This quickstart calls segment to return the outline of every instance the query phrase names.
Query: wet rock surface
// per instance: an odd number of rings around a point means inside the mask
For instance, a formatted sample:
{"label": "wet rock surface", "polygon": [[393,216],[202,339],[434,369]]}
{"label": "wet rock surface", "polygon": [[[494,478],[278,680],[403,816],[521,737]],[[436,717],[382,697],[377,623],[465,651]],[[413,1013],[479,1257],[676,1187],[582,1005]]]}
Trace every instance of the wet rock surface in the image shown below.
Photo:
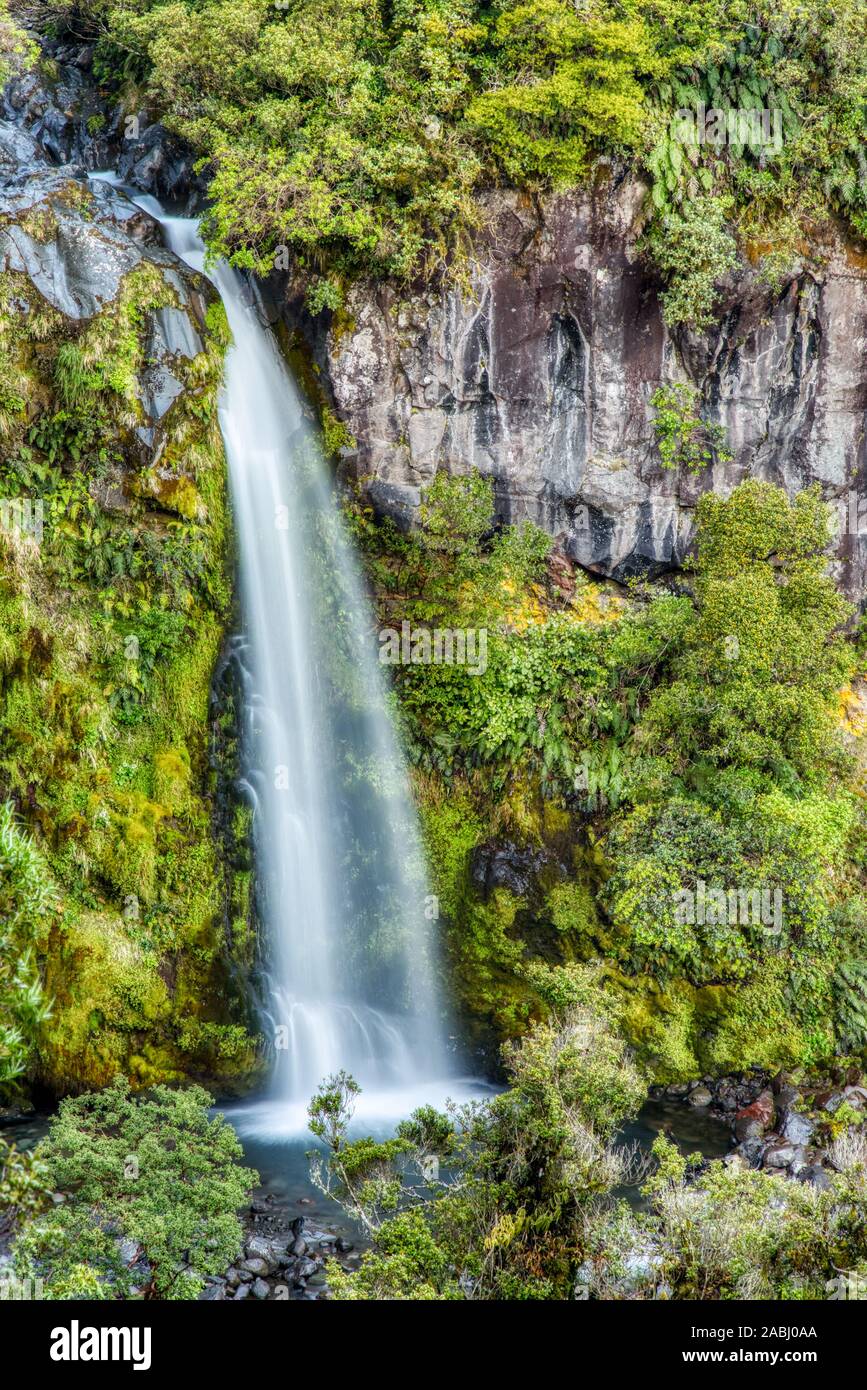
{"label": "wet rock surface", "polygon": [[187,212],[202,202],[205,184],[193,173],[194,155],[145,110],[132,110],[116,102],[100,88],[93,75],[93,46],[41,40],[41,50],[53,69],[49,77],[44,66],[16,75],[3,91],[0,112],[9,122],[23,128],[48,161],[61,165],[73,163],[88,171],[114,169],[124,181]]}
{"label": "wet rock surface", "polygon": [[[190,271],[163,247],[158,225],[118,189],[104,181],[88,177],[88,168],[99,162],[91,135],[87,161],[75,162],[82,152],[81,141],[72,131],[73,116],[66,112],[65,138],[59,139],[60,115],[46,123],[46,112],[60,112],[60,107],[47,105],[48,89],[33,86],[35,76],[14,80],[5,92],[5,118],[0,113],[0,271],[23,275],[44,302],[63,316],[72,331],[116,302],[126,276],[146,263],[156,268],[165,280],[174,302],[149,314],[146,363],[138,386],[142,415],[134,433],[144,457],[160,455],[160,425],[184,389],[178,368],[203,350],[202,331],[207,305],[215,295],[205,278]],[[52,95],[65,109],[75,104],[65,97],[84,88],[61,84]],[[26,314],[29,306],[22,301],[11,306]],[[119,492],[115,503],[122,509],[124,496]]]}
{"label": "wet rock surface", "polygon": [[486,900],[495,889],[503,887],[520,896],[526,893],[533,878],[547,861],[546,851],[517,846],[513,841],[504,840],[479,846],[473,852],[471,858],[471,873],[473,882],[481,891]]}
{"label": "wet rock surface", "polygon": [[[211,1277],[199,1298],[203,1301],[242,1301],[250,1298],[261,1301],[298,1301],[325,1300],[330,1297],[326,1267],[328,1259],[338,1259],[344,1268],[350,1269],[361,1259],[352,1241],[336,1232],[327,1230],[315,1219],[304,1214],[296,1215],[291,1206],[281,1205],[271,1193],[256,1197],[243,1215],[244,1235],[243,1251],[224,1275]],[[303,1199],[296,1206],[307,1205]]]}
{"label": "wet rock surface", "polygon": [[867,1092],[857,1066],[821,1075],[795,1078],[785,1071],[773,1075],[758,1068],[735,1076],[653,1087],[650,1096],[698,1109],[730,1126],[732,1146],[724,1159],[726,1163],[768,1170],[825,1189],[835,1165],[835,1142],[867,1109]]}

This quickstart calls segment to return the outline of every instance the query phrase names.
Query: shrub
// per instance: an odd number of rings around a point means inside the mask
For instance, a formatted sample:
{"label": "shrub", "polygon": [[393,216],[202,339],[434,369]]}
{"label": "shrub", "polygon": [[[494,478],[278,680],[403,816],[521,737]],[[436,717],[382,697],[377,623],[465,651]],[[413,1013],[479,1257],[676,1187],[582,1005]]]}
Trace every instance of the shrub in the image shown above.
{"label": "shrub", "polygon": [[476,473],[452,476],[444,472],[439,472],[425,491],[420,511],[422,525],[426,543],[433,549],[454,555],[473,550],[491,525],[493,514],[493,485],[491,480]]}
{"label": "shrub", "polygon": [[128,1296],[137,1280],[146,1297],[192,1299],[201,1291],[204,1275],[220,1273],[238,1253],[242,1230],[236,1212],[258,1178],[252,1170],[239,1166],[242,1149],[234,1132],[221,1115],[209,1119],[210,1096],[198,1087],[177,1091],[159,1085],[147,1095],[132,1096],[128,1082],[119,1077],[103,1091],[63,1100],[41,1152],[51,1184],[68,1196],[64,1206],[35,1218],[16,1241],[15,1262],[20,1275],[43,1278],[49,1298]]}

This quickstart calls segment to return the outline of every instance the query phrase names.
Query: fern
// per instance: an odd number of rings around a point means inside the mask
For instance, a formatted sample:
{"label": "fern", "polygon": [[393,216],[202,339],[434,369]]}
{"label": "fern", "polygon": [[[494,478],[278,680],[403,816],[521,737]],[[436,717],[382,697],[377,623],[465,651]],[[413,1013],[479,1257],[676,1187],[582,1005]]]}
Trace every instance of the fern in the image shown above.
{"label": "fern", "polygon": [[838,1037],[842,1046],[847,1050],[858,1052],[867,1049],[867,961],[850,960],[839,965],[834,980],[834,987],[836,1006],[836,1022]]}

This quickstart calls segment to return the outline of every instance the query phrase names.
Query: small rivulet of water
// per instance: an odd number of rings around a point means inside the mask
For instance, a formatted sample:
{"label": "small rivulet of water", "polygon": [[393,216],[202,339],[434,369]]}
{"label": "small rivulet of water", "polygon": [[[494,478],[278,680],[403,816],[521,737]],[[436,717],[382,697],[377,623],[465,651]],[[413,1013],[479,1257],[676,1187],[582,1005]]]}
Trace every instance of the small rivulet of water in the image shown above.
{"label": "small rivulet of water", "polygon": [[[221,296],[232,333],[218,413],[227,457],[237,549],[243,633],[234,643],[246,693],[243,738],[244,790],[252,806],[258,904],[269,942],[268,998],[263,1001],[264,1030],[274,1050],[271,1096],[233,1118],[261,1136],[299,1133],[306,1125],[306,1104],[326,1076],[345,1068],[364,1088],[360,1113],[387,1119],[452,1092],[432,956],[435,909],[426,882],[419,835],[379,665],[371,612],[333,490],[314,424],[272,336],[257,313],[245,280],[220,261],[206,270]],[[137,195],[136,203],[160,221],[168,247],[192,268],[205,271],[205,251],[195,221],[167,216],[155,199]]]}

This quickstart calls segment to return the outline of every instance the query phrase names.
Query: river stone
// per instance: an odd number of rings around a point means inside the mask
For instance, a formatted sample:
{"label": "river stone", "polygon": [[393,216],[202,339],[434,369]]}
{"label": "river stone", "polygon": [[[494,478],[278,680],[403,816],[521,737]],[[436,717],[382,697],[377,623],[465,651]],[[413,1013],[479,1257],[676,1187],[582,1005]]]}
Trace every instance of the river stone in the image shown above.
{"label": "river stone", "polygon": [[764,1090],[755,1101],[738,1112],[735,1117],[735,1135],[739,1141],[758,1138],[772,1125],[774,1116],[774,1100],[771,1090]]}
{"label": "river stone", "polygon": [[756,1168],[760,1166],[765,1144],[760,1137],[749,1137],[740,1143],[736,1151],[742,1158],[745,1163],[751,1167]]}
{"label": "river stone", "polygon": [[270,1286],[262,1277],[255,1279],[251,1287],[252,1296],[257,1299],[262,1300],[267,1299],[270,1293]]}
{"label": "river stone", "polygon": [[783,1137],[792,1144],[801,1145],[809,1143],[813,1135],[815,1126],[808,1117],[796,1111],[792,1111],[787,1117],[782,1128]]}
{"label": "river stone", "polygon": [[698,1108],[703,1108],[709,1106],[713,1100],[713,1096],[710,1090],[704,1085],[700,1085],[694,1089],[689,1093],[688,1100],[689,1105]]}
{"label": "river stone", "polygon": [[240,1265],[240,1269],[254,1276],[261,1276],[269,1273],[269,1262],[259,1257],[255,1256],[243,1260]]}
{"label": "river stone", "polygon": [[245,1251],[248,1262],[246,1268],[250,1268],[249,1261],[257,1259],[271,1265],[274,1260],[274,1251],[272,1243],[266,1237],[255,1235],[246,1242]]}
{"label": "river stone", "polygon": [[294,1277],[296,1285],[304,1283],[316,1272],[319,1267],[315,1261],[305,1258],[298,1261],[295,1267],[294,1273]]}
{"label": "river stone", "polygon": [[807,1164],[796,1174],[796,1180],[808,1184],[821,1191],[829,1190],[832,1186],[832,1181],[825,1169],[819,1164]]}
{"label": "river stone", "polygon": [[803,1160],[803,1149],[797,1145],[783,1142],[770,1145],[765,1152],[763,1159],[763,1166],[770,1168],[783,1169],[788,1167],[799,1160]]}

